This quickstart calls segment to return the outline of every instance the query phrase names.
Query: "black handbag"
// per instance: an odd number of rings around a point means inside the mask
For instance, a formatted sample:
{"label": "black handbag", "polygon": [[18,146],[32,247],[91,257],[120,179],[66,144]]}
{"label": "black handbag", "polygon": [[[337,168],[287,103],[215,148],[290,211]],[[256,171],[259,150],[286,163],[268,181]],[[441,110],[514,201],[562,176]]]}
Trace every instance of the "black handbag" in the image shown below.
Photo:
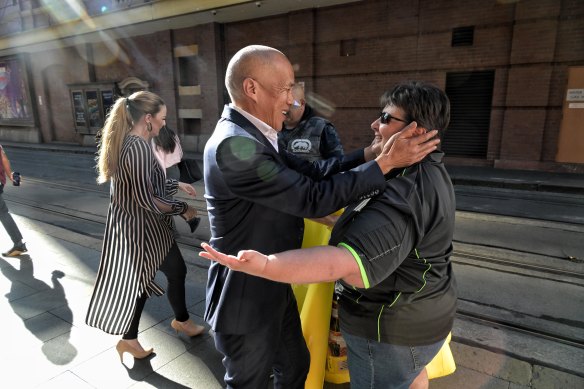
{"label": "black handbag", "polygon": [[179,181],[191,184],[203,178],[203,175],[195,159],[183,159],[178,163],[178,167],[180,172],[180,176]]}

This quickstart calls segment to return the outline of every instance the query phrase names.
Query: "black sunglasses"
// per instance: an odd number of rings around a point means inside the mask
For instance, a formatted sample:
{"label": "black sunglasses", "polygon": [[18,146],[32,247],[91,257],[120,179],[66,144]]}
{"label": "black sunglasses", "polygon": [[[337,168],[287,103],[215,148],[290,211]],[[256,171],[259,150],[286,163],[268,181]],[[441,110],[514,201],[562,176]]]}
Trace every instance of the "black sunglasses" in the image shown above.
{"label": "black sunglasses", "polygon": [[386,112],[382,112],[380,113],[380,117],[379,119],[381,124],[387,124],[393,119],[404,123],[408,123],[407,121],[393,116]]}

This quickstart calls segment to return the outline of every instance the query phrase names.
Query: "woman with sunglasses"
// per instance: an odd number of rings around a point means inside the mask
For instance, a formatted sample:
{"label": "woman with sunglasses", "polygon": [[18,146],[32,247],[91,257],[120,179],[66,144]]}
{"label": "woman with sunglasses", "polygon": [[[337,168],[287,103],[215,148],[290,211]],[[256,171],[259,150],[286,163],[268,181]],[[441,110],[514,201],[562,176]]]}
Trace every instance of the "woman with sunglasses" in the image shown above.
{"label": "woman with sunglasses", "polygon": [[[377,196],[348,206],[334,227],[329,245],[279,253],[267,256],[255,251],[240,251],[237,257],[221,254],[205,244],[200,255],[236,270],[280,282],[307,283],[338,280],[336,287],[341,328],[348,350],[348,361],[352,388],[428,388],[428,380],[425,367],[439,351],[453,325],[457,295],[450,259],[454,229],[455,201],[453,186],[442,161],[443,153],[437,150],[415,165],[389,173],[385,191]],[[377,141],[384,144],[414,120],[421,129],[438,129],[438,137],[442,135],[448,124],[450,115],[449,100],[443,91],[434,86],[419,82],[407,82],[396,86],[381,97],[382,113],[371,125]]]}

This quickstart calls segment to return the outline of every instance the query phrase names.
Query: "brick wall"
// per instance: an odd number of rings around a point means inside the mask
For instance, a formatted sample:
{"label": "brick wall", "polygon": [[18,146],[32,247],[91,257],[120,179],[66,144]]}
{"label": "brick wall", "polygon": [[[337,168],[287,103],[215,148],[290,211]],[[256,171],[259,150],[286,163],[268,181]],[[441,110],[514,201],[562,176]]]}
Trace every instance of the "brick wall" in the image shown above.
{"label": "brick wall", "polygon": [[[378,112],[378,97],[395,82],[407,79],[419,79],[432,82],[443,88],[447,72],[495,70],[495,79],[486,163],[491,165],[535,168],[539,165],[547,169],[555,159],[568,66],[584,65],[584,2],[575,0],[536,0],[511,3],[477,0],[466,1],[436,0],[392,1],[367,0],[340,6],[304,11],[288,15],[228,24],[225,30],[227,59],[239,48],[251,43],[267,44],[284,51],[295,66],[297,78],[306,82],[309,91],[332,103],[334,110],[330,118],[337,127],[346,150],[351,150],[369,143],[371,137],[370,124]],[[451,47],[452,28],[475,26],[473,46]],[[342,56],[341,47],[348,42],[353,50],[352,55]],[[468,164],[483,164],[479,161],[458,159]]]}
{"label": "brick wall", "polygon": [[72,104],[70,96],[68,84],[86,82],[89,76],[87,64],[81,55],[85,53],[85,46],[76,46],[30,53],[31,72],[36,96],[31,96],[37,107],[39,120],[38,124],[40,128],[41,138],[43,142],[59,141],[64,142],[80,142],[81,138],[76,132],[73,122]]}
{"label": "brick wall", "polygon": [[[224,101],[224,70],[225,66],[221,53],[220,28],[218,24],[213,23],[204,25],[172,31],[173,47],[190,46],[197,45],[197,55],[191,57],[191,68],[185,71],[191,71],[195,73],[191,78],[196,85],[200,87],[200,94],[194,95],[177,95],[177,114],[179,109],[199,109],[203,112],[199,122],[200,126],[194,131],[186,127],[180,118],[177,128],[183,139],[183,147],[187,150],[202,151],[207,140],[214,128],[221,113]],[[175,89],[178,90],[181,69],[178,64],[178,58],[174,58]]]}
{"label": "brick wall", "polygon": [[[201,109],[202,115],[197,132],[198,140],[186,149],[202,150],[206,138],[213,130],[224,100],[223,76],[227,62],[236,51],[249,44],[265,44],[281,50],[288,56],[295,69],[297,79],[305,82],[313,102],[338,128],[345,149],[349,151],[369,143],[371,139],[370,125],[379,111],[379,96],[396,82],[408,79],[426,80],[444,88],[447,73],[493,70],[495,74],[487,154],[485,159],[457,159],[463,163],[536,168],[538,164],[547,169],[555,158],[569,66],[584,66],[584,0],[533,0],[506,3],[494,0],[365,0],[340,6],[310,9],[259,19],[170,30],[129,38],[113,37],[121,51],[113,54],[107,45],[93,43],[96,81],[118,81],[130,75],[150,81],[153,91],[161,94],[169,106],[168,124],[183,131],[178,109]],[[74,140],[70,101],[47,95],[46,78],[63,77],[54,93],[66,92],[66,83],[90,82],[88,68],[81,51],[70,47],[36,52],[32,68],[34,85],[38,96],[49,98],[54,107],[49,114],[46,107],[39,107],[43,140]],[[201,95],[178,96],[178,65],[172,50],[181,45],[198,45],[198,54],[194,62],[195,76],[201,88]],[[452,28],[474,26],[473,46],[451,47]]]}

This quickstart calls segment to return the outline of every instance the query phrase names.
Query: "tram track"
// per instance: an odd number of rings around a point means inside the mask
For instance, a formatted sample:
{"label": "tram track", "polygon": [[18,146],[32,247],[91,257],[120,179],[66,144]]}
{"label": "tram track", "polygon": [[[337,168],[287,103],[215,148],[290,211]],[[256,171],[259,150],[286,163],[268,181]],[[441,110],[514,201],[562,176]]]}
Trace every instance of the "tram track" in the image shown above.
{"label": "tram track", "polygon": [[[482,264],[500,265],[509,269],[516,269],[515,273],[520,273],[529,270],[547,274],[570,277],[584,280],[584,272],[571,270],[566,270],[555,267],[527,263],[522,260],[512,260],[498,256],[482,254],[455,248],[452,259],[471,266],[482,266],[478,262]],[[4,194],[5,198],[10,202],[35,209],[41,212],[75,219],[81,222],[90,222],[101,226],[105,225],[106,216],[54,205],[50,206],[33,201],[29,201],[10,195]],[[109,197],[109,191],[96,185],[76,185],[64,182],[56,182],[37,178],[27,177],[26,182],[46,188],[53,188],[59,190],[96,193],[101,196]],[[176,197],[194,204],[200,216],[206,216],[206,202],[198,198],[191,198],[180,194]],[[180,243],[186,246],[200,249],[200,245],[192,243],[192,239],[179,239]],[[519,256],[537,254],[530,251],[516,251],[514,255]],[[503,247],[495,246],[490,246],[485,249],[508,249]],[[573,263],[581,263],[577,258]],[[567,257],[557,257],[565,260]],[[470,245],[475,246],[477,244],[470,243]],[[82,233],[84,231],[75,231]],[[466,242],[457,242],[463,244]],[[484,217],[489,218],[486,214]]]}
{"label": "tram track", "polygon": [[[510,274],[524,275],[528,275],[528,271],[530,277],[548,279],[552,276],[557,276],[556,279],[571,280],[566,282],[570,282],[576,285],[584,286],[584,275],[581,271],[570,269],[566,269],[558,267],[545,266],[538,264],[531,264],[524,260],[512,260],[505,258],[499,258],[488,255],[471,253],[461,250],[454,249],[452,260],[455,263],[482,268],[497,268]],[[580,262],[574,262],[575,268]]]}
{"label": "tram track", "polygon": [[[522,318],[514,319],[516,312],[500,307],[496,309],[489,309],[482,306],[480,302],[471,299],[465,300],[461,297],[460,301],[462,306],[457,311],[456,317],[458,321],[473,323],[480,326],[499,329],[575,348],[580,350],[584,349],[584,337],[570,335],[576,331],[581,331],[581,327],[573,331],[562,331],[570,326],[559,319],[556,325],[553,318],[541,319],[533,316],[526,321]],[[454,246],[453,263],[460,265],[499,271],[519,276],[532,277],[535,272],[540,279],[547,279],[558,278],[565,283],[567,278],[574,285],[578,287],[584,286],[584,273],[562,269],[537,263],[527,263],[523,260],[516,260],[512,258],[486,254],[464,249],[458,249]],[[5,200],[20,207],[25,207],[36,212],[35,219],[79,233],[101,239],[94,231],[103,232],[106,216],[64,206],[37,202],[23,198],[5,194]],[[53,188],[69,192],[74,191],[89,191],[108,198],[108,192],[103,190],[65,183],[54,183],[39,179],[28,178],[27,182],[34,185]],[[201,250],[199,241],[191,237],[187,238],[182,237],[176,240],[183,247],[197,251]],[[201,215],[206,215],[203,201],[194,201],[188,197],[184,199],[195,203]],[[61,223],[50,220],[57,218],[73,220],[77,223]],[[462,342],[473,342],[472,337]],[[561,326],[562,330],[555,331],[556,326]],[[509,255],[527,254],[514,252]],[[538,320],[545,323],[538,325]]]}
{"label": "tram track", "polygon": [[[510,269],[517,269],[512,272],[519,274],[528,270],[563,276],[567,276],[584,280],[584,273],[565,270],[552,267],[526,263],[525,261],[516,261],[488,255],[473,253],[455,248],[453,255],[453,261],[457,261],[472,266],[482,266],[475,262],[494,264],[506,267]],[[49,206],[37,202],[29,201],[11,196],[5,196],[7,201],[34,209],[43,213],[47,213],[77,220],[83,222],[88,222],[100,226],[105,226],[106,216],[89,213],[77,210],[54,206]],[[90,191],[103,195],[108,195],[108,193],[102,190],[58,183],[49,183],[43,180],[33,179],[27,181],[65,190]],[[195,203],[199,216],[207,216],[206,205],[204,201],[187,198],[180,198]],[[200,244],[192,243],[192,239],[179,239],[178,240],[182,245],[201,250]],[[533,254],[530,252],[524,251],[516,254]],[[84,234],[84,230],[74,231]]]}
{"label": "tram track", "polygon": [[525,325],[515,322],[494,317],[490,315],[482,314],[461,309],[457,309],[456,313],[456,317],[462,320],[472,321],[478,324],[493,327],[502,328],[511,331],[518,332],[525,335],[532,336],[554,342],[563,344],[581,349],[584,349],[584,340],[579,340],[554,332],[540,329]]}

